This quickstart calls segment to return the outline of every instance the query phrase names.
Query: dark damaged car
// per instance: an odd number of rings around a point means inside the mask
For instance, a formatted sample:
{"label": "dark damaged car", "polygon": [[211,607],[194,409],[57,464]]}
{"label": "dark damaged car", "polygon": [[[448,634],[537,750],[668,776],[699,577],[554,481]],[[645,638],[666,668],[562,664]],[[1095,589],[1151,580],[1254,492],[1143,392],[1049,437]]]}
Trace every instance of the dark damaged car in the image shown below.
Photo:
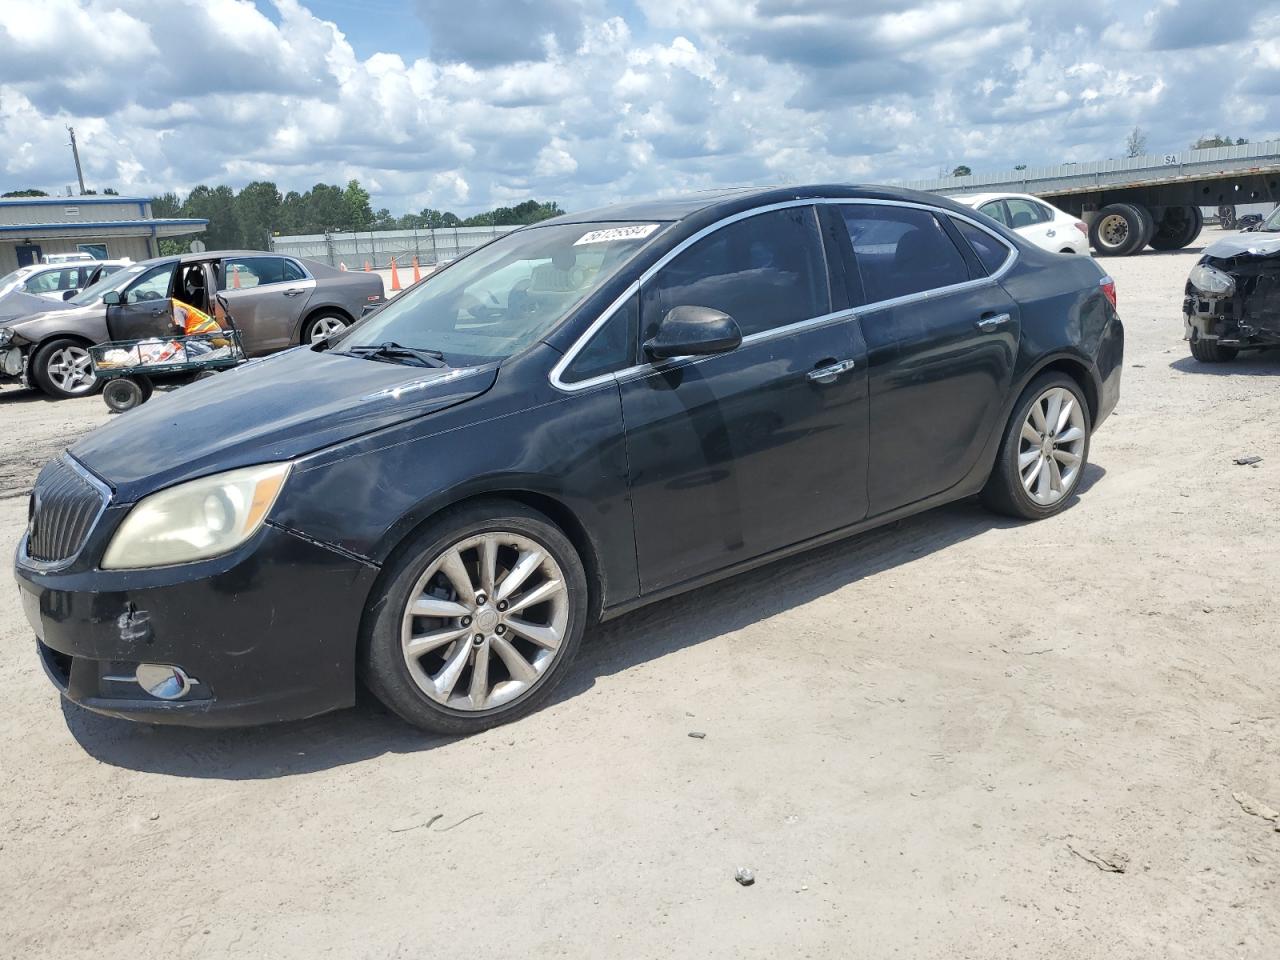
{"label": "dark damaged car", "polygon": [[945,198],[889,188],[818,186],[747,190],[621,205],[520,228],[466,254],[336,336],[262,359],[149,402],[80,440],[39,475],[15,565],[21,594],[47,675],[69,699],[102,713],[151,722],[233,725],[308,716],[352,704],[360,681],[408,721],[431,730],[463,734],[516,718],[543,704],[568,669],[588,624],[947,502],[979,493],[992,509],[1024,519],[1047,518],[1070,506],[1085,474],[1091,435],[1118,402],[1123,341],[1113,285],[1093,260],[1044,251],[986,217]]}
{"label": "dark damaged car", "polygon": [[1224,238],[1209,245],[1191,272],[1185,288],[1184,309],[1185,338],[1189,341],[1192,355],[1201,362],[1218,363],[1232,361],[1243,348],[1280,347],[1280,207],[1276,207],[1255,231]]}

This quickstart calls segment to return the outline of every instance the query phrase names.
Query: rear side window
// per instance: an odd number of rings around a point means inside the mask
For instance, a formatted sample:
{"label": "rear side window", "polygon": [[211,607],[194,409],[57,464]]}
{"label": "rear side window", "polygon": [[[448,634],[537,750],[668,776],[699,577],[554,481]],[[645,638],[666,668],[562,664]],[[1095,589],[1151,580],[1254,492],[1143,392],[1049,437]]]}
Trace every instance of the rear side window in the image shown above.
{"label": "rear side window", "polygon": [[277,257],[254,257],[241,259],[229,259],[225,261],[220,280],[220,289],[233,288],[246,288],[301,280],[305,278],[298,266],[292,261]]}
{"label": "rear side window", "polygon": [[1009,226],[1008,219],[1005,213],[1003,202],[998,200],[985,203],[978,208],[980,212],[994,219],[1005,226]]}
{"label": "rear side window", "polygon": [[867,302],[873,303],[966,282],[971,278],[963,256],[939,220],[928,210],[906,207],[850,204],[841,206],[841,214],[849,234]]}
{"label": "rear side window", "polygon": [[831,300],[816,213],[812,207],[802,206],[767,212],[732,223],[699,240],[672,260],[645,287],[643,308],[644,340],[653,335],[661,318],[676,306],[703,306],[719,310],[734,318],[744,337],[829,313]]}
{"label": "rear side window", "polygon": [[1010,198],[1004,201],[1009,212],[1010,221],[1007,225],[1015,229],[1029,226],[1042,222],[1047,222],[1051,217],[1049,210],[1040,204],[1018,198]]}
{"label": "rear side window", "polygon": [[964,220],[952,217],[952,222],[971,247],[988,274],[995,273],[1003,264],[1009,255],[1009,248],[989,233]]}
{"label": "rear side window", "polygon": [[632,297],[609,317],[566,367],[560,378],[566,383],[575,383],[624,369],[634,364],[636,333],[638,328],[639,296]]}

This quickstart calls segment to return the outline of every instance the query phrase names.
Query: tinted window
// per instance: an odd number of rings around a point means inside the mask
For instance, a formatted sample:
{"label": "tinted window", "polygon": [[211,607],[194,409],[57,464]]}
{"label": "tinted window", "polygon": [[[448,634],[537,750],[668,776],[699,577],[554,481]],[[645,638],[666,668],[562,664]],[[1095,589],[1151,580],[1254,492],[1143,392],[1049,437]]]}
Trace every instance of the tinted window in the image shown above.
{"label": "tinted window", "polygon": [[972,248],[988,274],[993,273],[1000,268],[1009,255],[1009,248],[990,234],[966,221],[953,218],[953,222],[959,231]]}
{"label": "tinted window", "polygon": [[1041,205],[1024,199],[1010,198],[1005,201],[1009,212],[1010,221],[1008,225],[1015,229],[1032,225],[1050,219],[1047,209]]}
{"label": "tinted window", "polygon": [[633,296],[613,314],[578,353],[562,373],[562,380],[567,383],[583,381],[603,374],[610,373],[632,366],[634,362],[639,306],[638,296]]}
{"label": "tinted window", "polygon": [[845,205],[840,208],[849,233],[867,301],[873,303],[967,281],[970,277],[964,258],[940,222],[928,210],[895,206]]}
{"label": "tinted window", "polygon": [[991,217],[1001,224],[1008,226],[1008,222],[1002,201],[994,201],[983,204],[978,208],[981,213]]}
{"label": "tinted window", "polygon": [[651,336],[662,316],[674,307],[685,305],[711,307],[732,316],[745,336],[830,313],[830,297],[816,214],[812,207],[796,207],[755,215],[725,226],[692,245],[666,265],[644,289],[644,338]]}
{"label": "tinted window", "polygon": [[291,282],[304,279],[304,275],[292,261],[277,257],[255,257],[239,259],[229,259],[225,261],[220,280],[220,289],[226,289],[227,285],[234,288],[238,285],[241,289],[278,283]]}

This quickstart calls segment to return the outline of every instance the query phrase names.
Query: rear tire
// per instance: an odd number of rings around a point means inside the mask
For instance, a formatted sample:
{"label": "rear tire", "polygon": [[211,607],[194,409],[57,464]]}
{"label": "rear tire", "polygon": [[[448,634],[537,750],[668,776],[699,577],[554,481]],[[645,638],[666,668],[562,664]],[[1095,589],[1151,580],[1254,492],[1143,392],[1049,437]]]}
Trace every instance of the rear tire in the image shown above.
{"label": "rear tire", "polygon": [[1079,385],[1068,375],[1051,372],[1036,378],[1025,390],[1014,407],[989,478],[981,494],[984,504],[993,511],[1022,519],[1035,520],[1047,518],[1063,510],[1077,488],[1087,463],[1092,428],[1089,409]]}
{"label": "rear tire", "polygon": [[588,616],[588,589],[582,561],[567,536],[544,515],[513,501],[491,500],[450,509],[428,523],[387,565],[381,586],[371,596],[362,631],[362,670],[367,686],[387,707],[418,728],[441,734],[468,735],[523,717],[545,703],[568,669],[580,644]]}
{"label": "rear tire", "polygon": [[1198,361],[1204,363],[1223,363],[1233,361],[1237,356],[1239,351],[1238,347],[1222,345],[1218,341],[1214,340],[1196,338],[1190,341],[1190,350],[1193,357]]}
{"label": "rear tire", "polygon": [[1192,243],[1199,235],[1203,226],[1203,216],[1197,206],[1173,206],[1167,208],[1150,242],[1152,249],[1163,251],[1181,249]]}
{"label": "rear tire", "polygon": [[308,318],[303,325],[300,332],[299,342],[304,345],[318,342],[336,334],[350,326],[351,322],[347,317],[335,312],[324,312]]}
{"label": "rear tire", "polygon": [[70,338],[57,338],[42,345],[35,351],[30,364],[30,376],[37,387],[48,395],[57,399],[72,398],[93,395],[102,385],[93,375],[88,347],[81,341]]}
{"label": "rear tire", "polygon": [[1091,244],[1099,256],[1127,256],[1136,252],[1146,245],[1154,228],[1154,224],[1150,215],[1145,209],[1133,204],[1115,203],[1102,207],[1089,226],[1089,238]]}

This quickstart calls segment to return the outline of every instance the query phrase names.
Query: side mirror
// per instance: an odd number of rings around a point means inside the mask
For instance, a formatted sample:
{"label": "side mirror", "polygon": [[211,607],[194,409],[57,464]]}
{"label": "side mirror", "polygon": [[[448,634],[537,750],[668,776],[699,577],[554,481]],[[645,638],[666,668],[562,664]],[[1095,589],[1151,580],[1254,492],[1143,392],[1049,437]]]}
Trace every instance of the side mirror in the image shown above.
{"label": "side mirror", "polygon": [[742,340],[741,330],[731,316],[715,309],[699,306],[678,306],[669,311],[662,319],[654,336],[642,344],[646,355],[655,360],[683,356],[711,355],[728,352],[738,347]]}
{"label": "side mirror", "polygon": [[62,297],[62,301],[68,301],[80,291],[73,289],[68,289],[63,292]]}
{"label": "side mirror", "polygon": [[112,290],[103,294],[102,301],[106,306],[117,306],[123,304],[123,298],[121,292]]}

